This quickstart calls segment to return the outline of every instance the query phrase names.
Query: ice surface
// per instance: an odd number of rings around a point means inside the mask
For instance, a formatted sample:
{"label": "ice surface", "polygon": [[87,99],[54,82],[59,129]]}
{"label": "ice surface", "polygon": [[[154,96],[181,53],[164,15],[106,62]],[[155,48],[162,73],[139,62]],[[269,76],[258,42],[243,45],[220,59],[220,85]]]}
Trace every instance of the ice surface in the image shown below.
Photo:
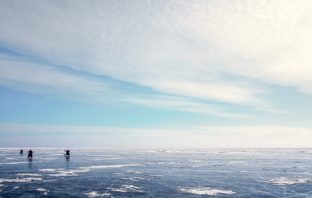
{"label": "ice surface", "polygon": [[312,177],[311,173],[312,149],[196,149],[190,150],[164,149],[151,151],[137,150],[122,150],[78,149],[71,148],[71,158],[67,160],[63,156],[64,149],[34,148],[35,154],[32,161],[28,161],[26,155],[20,156],[18,148],[13,149],[0,149],[0,197],[41,197],[46,195],[52,197],[175,197],[235,197],[271,198],[282,197],[312,197]]}

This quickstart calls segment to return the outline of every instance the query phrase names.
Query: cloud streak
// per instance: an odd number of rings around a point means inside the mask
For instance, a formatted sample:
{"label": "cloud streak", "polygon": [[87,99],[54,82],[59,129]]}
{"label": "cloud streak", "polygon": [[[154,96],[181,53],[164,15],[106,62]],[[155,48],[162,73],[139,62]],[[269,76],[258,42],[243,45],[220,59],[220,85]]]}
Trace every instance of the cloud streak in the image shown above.
{"label": "cloud streak", "polygon": [[164,110],[168,110],[168,109],[185,112],[197,113],[208,114],[220,117],[235,118],[241,119],[244,118],[248,118],[248,115],[246,115],[242,113],[235,113],[228,110],[230,109],[226,109],[220,105],[213,105],[202,102],[195,101],[191,99],[187,99],[179,97],[165,96],[153,96],[155,97],[127,98],[120,101],[122,101],[135,104],[153,107],[160,108]]}
{"label": "cloud streak", "polygon": [[[2,59],[0,62],[0,68],[2,72],[0,74],[0,83],[5,86],[23,91],[52,96],[58,95],[73,100],[85,100],[93,102],[105,103],[109,102],[112,103],[113,101],[155,108],[159,108],[164,110],[208,114],[224,117],[234,118],[245,117],[244,115],[227,112],[227,110],[220,106],[212,105],[203,102],[199,102],[192,99],[154,94],[147,95],[133,90],[130,94],[128,90],[123,90],[117,82],[114,83],[92,78],[81,75],[75,75],[71,73],[63,71],[55,67],[44,64],[7,59],[8,60]],[[137,97],[130,96],[136,94]]]}
{"label": "cloud streak", "polygon": [[84,79],[75,75],[62,72],[50,66],[40,64],[32,63],[28,63],[19,61],[9,60],[5,60],[1,59],[0,62],[0,67],[1,71],[0,76],[0,81],[3,85],[14,88],[19,89],[23,91],[28,91],[36,93],[52,95],[56,93],[67,94],[69,92],[73,94],[86,95],[90,95],[94,97],[103,95],[105,93],[109,92],[110,88],[104,84],[99,83],[95,81]]}

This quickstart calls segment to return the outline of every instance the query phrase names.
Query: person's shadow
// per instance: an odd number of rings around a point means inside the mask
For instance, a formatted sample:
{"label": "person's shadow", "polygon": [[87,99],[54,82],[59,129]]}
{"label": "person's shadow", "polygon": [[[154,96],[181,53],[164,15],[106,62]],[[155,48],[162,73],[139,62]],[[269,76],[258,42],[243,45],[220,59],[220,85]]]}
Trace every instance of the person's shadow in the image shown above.
{"label": "person's shadow", "polygon": [[28,159],[28,168],[31,169],[32,169],[32,159]]}
{"label": "person's shadow", "polygon": [[70,158],[66,156],[65,157],[66,163],[65,167],[66,169],[70,169]]}

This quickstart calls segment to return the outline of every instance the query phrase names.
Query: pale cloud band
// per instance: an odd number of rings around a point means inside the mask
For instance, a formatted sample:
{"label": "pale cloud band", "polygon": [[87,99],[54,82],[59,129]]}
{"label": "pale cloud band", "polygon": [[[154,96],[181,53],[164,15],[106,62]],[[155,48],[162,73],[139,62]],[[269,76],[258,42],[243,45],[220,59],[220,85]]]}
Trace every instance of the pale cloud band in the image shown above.
{"label": "pale cloud band", "polygon": [[219,126],[202,126],[179,129],[132,128],[110,127],[88,126],[66,125],[37,125],[15,124],[0,124],[0,133],[1,137],[0,144],[4,146],[13,146],[17,144],[25,146],[64,146],[99,147],[114,148],[118,147],[123,148],[213,148],[260,148],[294,148],[311,147],[312,128],[300,127],[290,127],[274,125],[261,125]]}

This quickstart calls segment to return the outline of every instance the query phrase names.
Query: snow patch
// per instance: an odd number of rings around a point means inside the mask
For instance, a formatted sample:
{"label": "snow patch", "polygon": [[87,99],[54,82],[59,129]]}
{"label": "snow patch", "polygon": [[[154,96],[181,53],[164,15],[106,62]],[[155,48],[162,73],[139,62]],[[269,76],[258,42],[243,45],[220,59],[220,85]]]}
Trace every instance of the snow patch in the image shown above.
{"label": "snow patch", "polygon": [[36,190],[43,193],[45,195],[47,195],[49,191],[49,190],[42,188],[37,188]]}
{"label": "snow patch", "polygon": [[93,192],[86,193],[84,194],[90,198],[99,197],[109,197],[112,195],[109,193],[99,193],[95,191],[91,191]]}
{"label": "snow patch", "polygon": [[127,173],[138,174],[142,174],[143,172],[131,170],[128,170]]}
{"label": "snow patch", "polygon": [[121,192],[125,193],[130,192],[144,192],[141,187],[139,187],[132,185],[122,185],[121,187],[117,188],[108,188],[112,191],[117,192]]}
{"label": "snow patch", "polygon": [[180,191],[186,193],[194,194],[199,195],[207,195],[214,196],[220,194],[230,195],[236,193],[230,190],[223,190],[215,189],[207,187],[202,187],[200,188],[181,188]]}
{"label": "snow patch", "polygon": [[14,182],[19,183],[29,183],[33,181],[41,181],[42,179],[43,178],[34,177],[31,177],[27,178],[23,178],[7,179],[0,179],[0,184],[3,183],[7,182],[10,183]]}
{"label": "snow patch", "polygon": [[54,172],[58,170],[61,170],[59,169],[52,169],[46,168],[48,169],[39,169],[39,171],[44,172]]}
{"label": "snow patch", "polygon": [[15,175],[20,176],[25,176],[36,177],[40,177],[41,175],[42,174],[28,173],[19,173]]}
{"label": "snow patch", "polygon": [[275,185],[287,185],[300,184],[310,182],[312,182],[312,179],[310,178],[298,178],[294,177],[290,178],[282,177],[278,177],[280,178],[275,178],[264,181],[266,183],[272,184]]}
{"label": "snow patch", "polygon": [[[141,180],[145,180],[145,178],[141,177],[135,177],[129,178],[131,177],[125,177],[127,178],[123,178],[121,179],[128,180],[132,181],[137,182]],[[149,180],[148,178],[147,180]]]}
{"label": "snow patch", "polygon": [[0,165],[11,165],[22,164],[29,163],[27,162],[3,162],[5,163],[0,163]]}
{"label": "snow patch", "polygon": [[101,169],[112,168],[116,168],[131,167],[144,166],[144,165],[137,163],[133,163],[135,164],[125,164],[109,165],[97,165],[86,167],[80,167],[82,168],[97,169]]}
{"label": "snow patch", "polygon": [[66,169],[40,169],[38,170],[42,172],[46,172],[50,173],[49,176],[61,177],[72,176],[77,176],[76,172],[77,173],[82,173],[89,172],[93,170],[100,169],[119,168],[137,166],[144,166],[141,164],[119,164],[115,165],[96,165],[85,167],[80,167],[76,169],[64,170]]}

